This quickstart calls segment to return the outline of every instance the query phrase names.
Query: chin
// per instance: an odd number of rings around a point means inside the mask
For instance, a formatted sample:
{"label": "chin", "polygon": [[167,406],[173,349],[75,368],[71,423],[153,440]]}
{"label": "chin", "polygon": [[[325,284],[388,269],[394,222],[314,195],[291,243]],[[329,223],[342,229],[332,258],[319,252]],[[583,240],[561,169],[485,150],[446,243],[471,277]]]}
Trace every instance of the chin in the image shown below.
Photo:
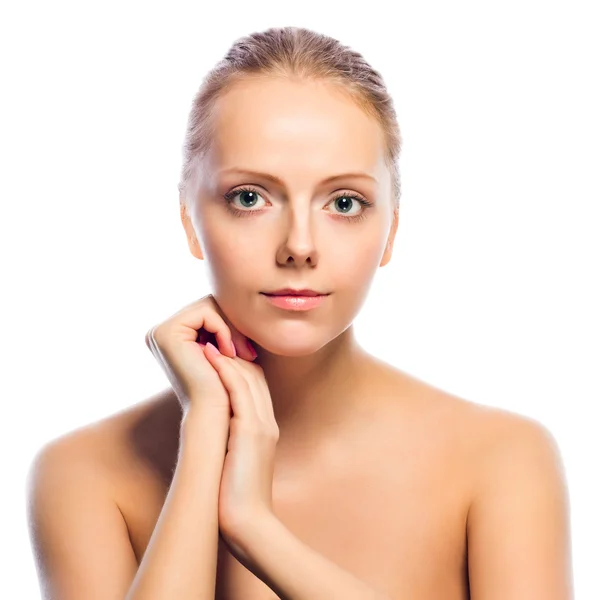
{"label": "chin", "polygon": [[308,343],[304,344],[292,343],[284,344],[286,343],[277,342],[272,344],[267,341],[264,344],[257,342],[261,349],[274,355],[284,357],[296,357],[309,356],[319,351],[325,346],[327,342],[323,343]]}

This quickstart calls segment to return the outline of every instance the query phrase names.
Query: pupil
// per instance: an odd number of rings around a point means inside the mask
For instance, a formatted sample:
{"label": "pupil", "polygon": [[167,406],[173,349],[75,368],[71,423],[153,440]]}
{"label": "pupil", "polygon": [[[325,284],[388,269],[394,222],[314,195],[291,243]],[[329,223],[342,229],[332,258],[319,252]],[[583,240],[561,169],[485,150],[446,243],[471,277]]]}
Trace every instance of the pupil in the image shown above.
{"label": "pupil", "polygon": [[346,197],[341,197],[337,199],[338,203],[341,203],[346,205],[345,207],[343,206],[341,207],[346,213],[349,208],[350,208],[349,203],[350,205],[350,198]]}
{"label": "pupil", "polygon": [[[247,195],[255,196],[255,193],[251,191],[244,191],[240,192],[240,200],[243,201],[244,195],[249,194]],[[255,201],[255,198],[254,198],[250,200],[251,203]]]}

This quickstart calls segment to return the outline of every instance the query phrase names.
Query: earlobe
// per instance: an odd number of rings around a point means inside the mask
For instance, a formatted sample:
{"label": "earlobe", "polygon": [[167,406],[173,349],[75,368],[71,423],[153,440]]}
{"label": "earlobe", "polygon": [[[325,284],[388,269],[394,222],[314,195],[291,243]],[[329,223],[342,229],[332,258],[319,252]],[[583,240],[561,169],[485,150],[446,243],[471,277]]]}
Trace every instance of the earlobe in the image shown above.
{"label": "earlobe", "polygon": [[392,256],[393,246],[393,238],[390,238],[387,243],[386,246],[382,259],[379,266],[382,267],[386,265],[390,262]]}
{"label": "earlobe", "polygon": [[381,261],[379,266],[381,267],[387,265],[390,261],[392,256],[393,248],[394,241],[398,226],[398,215],[397,210],[394,214],[393,221],[390,229],[390,233],[387,241],[385,250]]}
{"label": "earlobe", "polygon": [[201,260],[204,259],[201,248],[198,242],[196,234],[187,210],[187,207],[184,200],[183,201],[180,196],[180,217],[185,231],[189,249],[193,256]]}

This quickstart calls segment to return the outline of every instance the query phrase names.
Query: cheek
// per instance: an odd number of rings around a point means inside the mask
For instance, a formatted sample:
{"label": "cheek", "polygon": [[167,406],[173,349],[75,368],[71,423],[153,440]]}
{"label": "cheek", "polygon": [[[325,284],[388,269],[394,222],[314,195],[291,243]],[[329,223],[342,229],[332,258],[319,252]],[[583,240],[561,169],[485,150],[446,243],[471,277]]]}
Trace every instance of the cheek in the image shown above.
{"label": "cheek", "polygon": [[205,250],[205,259],[212,265],[214,270],[236,268],[236,265],[246,256],[250,255],[250,248],[244,245],[237,235],[227,225],[218,215],[207,210],[201,221],[201,232],[203,243]]}
{"label": "cheek", "polygon": [[336,264],[331,266],[331,270],[340,286],[351,288],[360,288],[369,283],[376,273],[378,267],[382,257],[383,249],[379,240],[370,241],[368,237],[342,253],[336,259]]}
{"label": "cheek", "polygon": [[245,289],[249,291],[259,291],[273,284],[273,263],[269,261],[267,257],[272,257],[272,250],[261,248],[257,242],[243,243],[238,240],[230,240],[215,237],[206,240],[208,266],[212,273],[213,281],[218,278],[222,285],[232,288]]}

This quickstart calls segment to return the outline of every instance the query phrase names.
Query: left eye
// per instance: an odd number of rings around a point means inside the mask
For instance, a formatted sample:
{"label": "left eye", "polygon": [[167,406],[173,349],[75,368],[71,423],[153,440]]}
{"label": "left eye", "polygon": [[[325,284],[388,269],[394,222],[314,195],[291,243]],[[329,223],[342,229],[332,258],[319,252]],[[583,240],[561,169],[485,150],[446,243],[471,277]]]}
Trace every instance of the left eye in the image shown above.
{"label": "left eye", "polygon": [[343,194],[334,198],[330,204],[334,205],[340,201],[344,201],[338,204],[338,207],[341,203],[344,210],[344,214],[350,210],[352,204],[358,203],[364,207],[370,204],[359,197],[355,195],[351,194]]}

